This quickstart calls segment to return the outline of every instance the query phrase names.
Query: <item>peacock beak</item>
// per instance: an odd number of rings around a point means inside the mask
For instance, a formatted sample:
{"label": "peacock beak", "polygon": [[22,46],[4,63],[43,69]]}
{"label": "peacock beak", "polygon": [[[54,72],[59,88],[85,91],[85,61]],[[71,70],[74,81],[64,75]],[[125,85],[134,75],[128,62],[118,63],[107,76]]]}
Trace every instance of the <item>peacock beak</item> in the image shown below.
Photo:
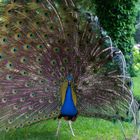
{"label": "peacock beak", "polygon": [[68,81],[68,85],[71,85],[71,81],[69,79]]}

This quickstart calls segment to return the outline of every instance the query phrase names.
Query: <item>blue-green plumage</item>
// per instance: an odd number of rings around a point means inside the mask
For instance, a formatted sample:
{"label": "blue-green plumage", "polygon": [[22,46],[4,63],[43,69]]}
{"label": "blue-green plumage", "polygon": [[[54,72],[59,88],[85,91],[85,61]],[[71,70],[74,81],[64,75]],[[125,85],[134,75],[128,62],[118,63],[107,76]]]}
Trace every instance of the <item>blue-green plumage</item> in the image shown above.
{"label": "blue-green plumage", "polygon": [[72,96],[72,91],[70,83],[69,83],[67,87],[65,98],[64,102],[61,108],[61,115],[64,116],[76,116],[78,111],[77,110],[74,104],[74,102]]}

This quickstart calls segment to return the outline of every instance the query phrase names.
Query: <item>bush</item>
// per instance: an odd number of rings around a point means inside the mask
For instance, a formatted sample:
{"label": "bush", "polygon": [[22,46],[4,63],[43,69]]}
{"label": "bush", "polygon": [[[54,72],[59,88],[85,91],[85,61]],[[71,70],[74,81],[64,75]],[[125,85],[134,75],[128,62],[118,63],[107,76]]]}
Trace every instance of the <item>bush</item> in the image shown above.
{"label": "bush", "polygon": [[98,16],[100,20],[100,22],[103,27],[108,33],[111,37],[115,45],[122,51],[125,56],[127,64],[127,67],[132,76],[134,72],[132,65],[133,63],[133,58],[132,49],[134,45],[135,41],[134,42],[135,26],[137,10],[136,6],[137,2],[137,0],[114,0],[109,0],[105,2],[104,0],[95,0],[96,2],[96,11]]}
{"label": "bush", "polygon": [[134,66],[134,70],[136,74],[140,71],[140,48],[136,47],[134,47],[133,50],[133,55],[134,57],[133,62]]}

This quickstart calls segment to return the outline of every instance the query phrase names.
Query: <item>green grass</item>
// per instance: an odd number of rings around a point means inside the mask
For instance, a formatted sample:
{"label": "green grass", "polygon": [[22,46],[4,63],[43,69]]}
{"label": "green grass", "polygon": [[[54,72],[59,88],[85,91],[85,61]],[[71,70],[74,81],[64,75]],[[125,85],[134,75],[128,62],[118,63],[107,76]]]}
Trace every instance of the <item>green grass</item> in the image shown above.
{"label": "green grass", "polygon": [[[99,119],[92,118],[78,117],[78,119],[73,124],[73,128],[76,136],[74,137],[71,135],[70,130],[66,121],[63,121],[62,124],[61,130],[58,137],[55,136],[57,125],[57,120],[52,120],[41,122],[37,124],[13,131],[6,133],[1,134],[0,140],[124,140],[123,133],[121,132],[121,128],[118,122],[114,124],[114,123]],[[132,125],[127,123],[125,125],[124,123],[125,131],[125,132],[129,138],[132,136],[133,130],[134,129]]]}
{"label": "green grass", "polygon": [[138,96],[140,100],[140,72],[136,75],[138,76],[133,78],[134,86],[134,94],[137,98]]}
{"label": "green grass", "polygon": [[[7,133],[1,133],[0,136],[0,140],[124,140],[123,134],[121,130],[121,127],[119,123],[115,123],[107,121],[100,119],[90,118],[82,117],[78,117],[76,121],[76,122],[73,123],[73,128],[76,136],[74,137],[71,135],[70,130],[66,121],[63,121],[62,124],[61,130],[58,137],[55,136],[56,131],[57,127],[57,120],[49,120],[45,121],[23,128],[15,130],[13,130]],[[125,133],[130,140],[132,140],[132,136],[134,131],[134,126],[130,123],[123,123],[125,129]],[[133,78],[134,84],[134,92],[136,96],[140,96],[140,75],[139,73],[138,77]]]}

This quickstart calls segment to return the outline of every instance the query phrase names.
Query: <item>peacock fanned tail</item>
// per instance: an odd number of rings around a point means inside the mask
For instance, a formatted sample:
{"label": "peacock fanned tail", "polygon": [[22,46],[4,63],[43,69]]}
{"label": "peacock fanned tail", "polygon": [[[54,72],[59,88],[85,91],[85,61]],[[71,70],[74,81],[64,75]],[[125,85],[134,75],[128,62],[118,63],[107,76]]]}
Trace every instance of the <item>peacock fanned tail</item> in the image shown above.
{"label": "peacock fanned tail", "polygon": [[60,113],[61,101],[60,89],[66,78],[69,73],[73,74],[74,82],[74,87],[77,97],[77,108],[80,115],[103,118],[104,119],[111,120],[115,117],[122,120],[126,120],[130,118],[137,120],[137,110],[138,106],[133,97],[131,90],[129,86],[130,80],[125,71],[125,62],[122,53],[110,43],[110,39],[104,32],[97,21],[97,17],[94,17],[88,13],[82,13],[75,5],[74,0],[64,0],[60,1],[52,0],[45,0],[39,1],[31,0],[27,2],[26,1],[16,0],[17,1],[12,1],[7,4],[0,3],[0,7],[1,11],[0,16],[0,130],[8,130],[12,128],[17,128],[37,122],[57,117]]}

